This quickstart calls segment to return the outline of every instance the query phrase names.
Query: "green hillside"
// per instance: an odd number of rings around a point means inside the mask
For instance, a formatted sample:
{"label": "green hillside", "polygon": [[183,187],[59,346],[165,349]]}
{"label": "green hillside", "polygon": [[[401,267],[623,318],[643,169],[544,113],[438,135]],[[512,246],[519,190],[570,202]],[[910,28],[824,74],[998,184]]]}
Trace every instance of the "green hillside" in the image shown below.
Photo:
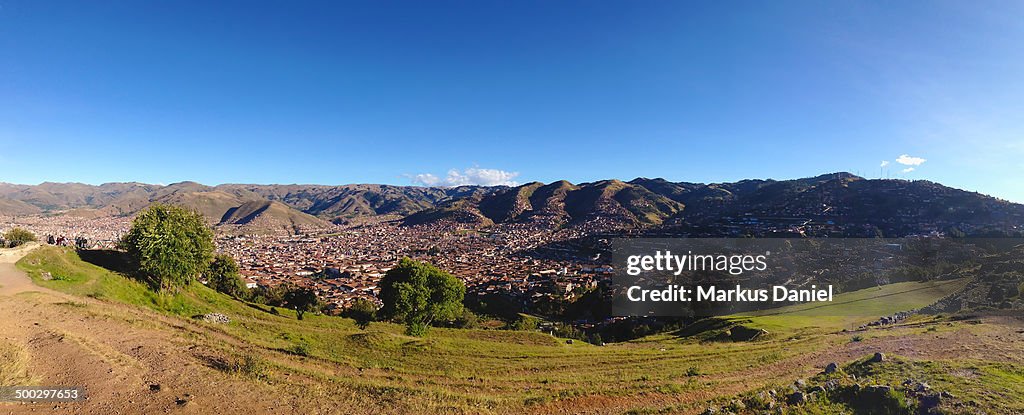
{"label": "green hillside", "polygon": [[[215,361],[244,363],[224,364],[225,371],[249,378],[286,398],[316,394],[310,405],[352,404],[355,412],[481,413],[590,411],[603,412],[694,412],[716,398],[815,374],[827,360],[848,361],[865,353],[864,345],[876,344],[882,349],[894,333],[864,334],[864,341],[851,342],[852,332],[842,332],[872,319],[868,317],[829,322],[813,312],[802,317],[826,323],[807,329],[777,315],[735,316],[733,322],[767,327],[771,334],[754,342],[709,342],[676,334],[663,334],[603,347],[559,339],[543,333],[528,331],[433,329],[423,338],[405,336],[404,327],[387,323],[373,323],[364,331],[347,318],[308,315],[300,322],[291,311],[280,309],[274,315],[268,307],[237,301],[196,283],[174,295],[152,293],[145,285],[82,260],[75,251],[44,246],[17,263],[39,285],[73,295],[100,300],[68,307],[68,313],[92,313],[137,324],[150,312],[169,320],[167,329],[216,351]],[[874,311],[888,312],[932,302],[952,289],[953,282],[920,288],[911,303],[896,303],[867,292],[855,292],[838,296],[836,301],[855,300]],[[944,321],[940,333],[970,332],[986,326]],[[228,324],[205,323],[192,316],[215,311],[230,317]],[[918,335],[932,335],[919,326],[895,329],[908,345]],[[113,313],[104,304],[144,311]],[[885,289],[889,292],[914,288],[902,283]],[[802,310],[792,309],[783,312],[797,314]]]}

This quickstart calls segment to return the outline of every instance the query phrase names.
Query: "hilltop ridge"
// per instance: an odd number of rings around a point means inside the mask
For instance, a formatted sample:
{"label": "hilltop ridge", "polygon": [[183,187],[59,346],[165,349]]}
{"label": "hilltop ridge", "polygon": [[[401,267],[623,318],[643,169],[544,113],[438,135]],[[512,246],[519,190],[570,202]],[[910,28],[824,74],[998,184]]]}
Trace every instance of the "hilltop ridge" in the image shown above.
{"label": "hilltop ridge", "polygon": [[252,222],[233,214],[263,205],[263,222],[290,225],[269,228],[322,227],[362,217],[399,218],[404,226],[446,224],[462,227],[484,227],[499,224],[521,224],[554,229],[566,227],[604,231],[653,229],[701,235],[711,228],[722,234],[757,233],[758,224],[773,223],[774,228],[792,227],[794,232],[823,231],[830,227],[864,227],[859,236],[898,235],[947,230],[1018,232],[1024,229],[1024,205],[923,180],[867,179],[843,171],[792,180],[752,179],[719,183],[674,182],[661,178],[636,178],[627,182],[614,179],[574,184],[564,180],[549,183],[533,182],[514,187],[498,186],[419,187],[369,184],[333,185],[278,185],[226,184],[210,186],[188,181],[163,186],[131,182],[90,185],[78,183],[43,183],[37,186],[0,184],[0,215],[66,214],[84,217],[131,216],[153,203],[179,204],[199,211],[214,225],[246,226]]}

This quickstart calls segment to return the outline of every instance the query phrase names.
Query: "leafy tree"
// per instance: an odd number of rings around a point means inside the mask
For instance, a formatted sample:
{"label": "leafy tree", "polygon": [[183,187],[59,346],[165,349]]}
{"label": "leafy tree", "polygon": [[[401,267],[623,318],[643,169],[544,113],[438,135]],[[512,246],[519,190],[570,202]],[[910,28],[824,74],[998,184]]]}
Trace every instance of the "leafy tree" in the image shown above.
{"label": "leafy tree", "polygon": [[3,239],[7,241],[10,247],[16,247],[29,242],[35,241],[37,240],[35,234],[27,230],[17,227],[8,230],[3,236]]}
{"label": "leafy tree", "polygon": [[371,322],[375,320],[378,308],[373,302],[363,298],[356,298],[344,313],[344,316],[354,319],[357,325],[362,329],[366,329]]}
{"label": "leafy tree", "polygon": [[202,215],[196,212],[181,207],[161,204],[154,204],[136,217],[129,232],[122,239],[120,245],[137,264],[139,272],[150,279],[154,286],[162,290],[175,289],[190,283],[196,275],[205,270],[210,263],[213,256],[213,234]]}
{"label": "leafy tree", "polygon": [[406,323],[409,335],[421,335],[425,333],[430,324],[436,320],[452,320],[461,315],[466,288],[460,280],[430,264],[403,258],[396,267],[388,271],[380,283],[382,300],[384,305],[380,313],[386,318]]}
{"label": "leafy tree", "polygon": [[300,287],[290,286],[285,292],[283,296],[283,300],[286,306],[296,311],[298,320],[303,320],[305,312],[315,311],[320,308],[320,302],[316,294],[312,289]]}
{"label": "leafy tree", "polygon": [[246,287],[239,273],[239,268],[234,258],[229,255],[223,254],[217,254],[205,273],[209,287],[215,290],[232,296],[237,297],[245,293]]}

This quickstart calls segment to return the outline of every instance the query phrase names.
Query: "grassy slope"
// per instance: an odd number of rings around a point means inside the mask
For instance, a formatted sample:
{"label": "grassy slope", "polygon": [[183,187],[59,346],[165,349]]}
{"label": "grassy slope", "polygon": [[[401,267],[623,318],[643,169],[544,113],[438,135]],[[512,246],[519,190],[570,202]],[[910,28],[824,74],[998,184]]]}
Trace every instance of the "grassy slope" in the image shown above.
{"label": "grassy slope", "polygon": [[[302,374],[334,393],[356,394],[385,407],[405,411],[515,411],[519,408],[540,410],[563,399],[588,396],[625,397],[646,394],[648,402],[632,401],[628,407],[665,407],[664,402],[682,402],[680,392],[701,391],[714,395],[730,388],[751,388],[750,381],[765,383],[776,380],[759,372],[759,368],[847,342],[848,338],[833,334],[839,326],[861,324],[871,318],[832,320],[828,317],[805,316],[805,322],[827,323],[818,328],[798,329],[814,335],[788,336],[798,330],[793,321],[776,316],[743,317],[776,331],[766,340],[749,343],[702,343],[665,334],[600,348],[579,342],[570,344],[542,333],[486,330],[433,329],[424,339],[405,336],[401,326],[375,322],[366,330],[359,330],[350,319],[313,315],[300,322],[287,309],[274,316],[261,306],[239,302],[197,284],[173,296],[152,293],[142,284],[80,260],[74,251],[45,246],[22,259],[17,265],[29,273],[37,284],[64,292],[143,307],[187,320],[194,315],[216,310],[231,317],[229,325],[211,325],[188,320],[213,334],[227,353],[257,353],[274,365],[270,382],[301,383],[294,374]],[[867,304],[879,315],[921,306],[942,296],[951,286],[936,286],[919,292],[910,303]],[[41,274],[48,271],[55,279],[43,282]],[[296,350],[309,357],[293,356]]]}
{"label": "grassy slope", "polygon": [[964,287],[969,282],[968,278],[955,280],[933,281],[923,283],[913,282],[896,283],[837,295],[833,302],[821,304],[809,303],[772,309],[736,318],[750,318],[752,325],[772,331],[788,331],[804,329],[840,330],[854,328],[865,321],[899,312],[921,308]]}

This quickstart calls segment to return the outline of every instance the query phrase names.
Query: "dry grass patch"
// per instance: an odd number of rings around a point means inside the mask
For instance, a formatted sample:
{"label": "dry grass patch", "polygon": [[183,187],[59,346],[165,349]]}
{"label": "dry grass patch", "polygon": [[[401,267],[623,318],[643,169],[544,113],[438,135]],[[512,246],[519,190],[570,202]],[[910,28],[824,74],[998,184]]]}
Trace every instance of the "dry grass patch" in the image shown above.
{"label": "dry grass patch", "polygon": [[28,385],[33,384],[35,380],[30,375],[28,371],[28,355],[23,348],[5,341],[0,341],[0,385]]}

